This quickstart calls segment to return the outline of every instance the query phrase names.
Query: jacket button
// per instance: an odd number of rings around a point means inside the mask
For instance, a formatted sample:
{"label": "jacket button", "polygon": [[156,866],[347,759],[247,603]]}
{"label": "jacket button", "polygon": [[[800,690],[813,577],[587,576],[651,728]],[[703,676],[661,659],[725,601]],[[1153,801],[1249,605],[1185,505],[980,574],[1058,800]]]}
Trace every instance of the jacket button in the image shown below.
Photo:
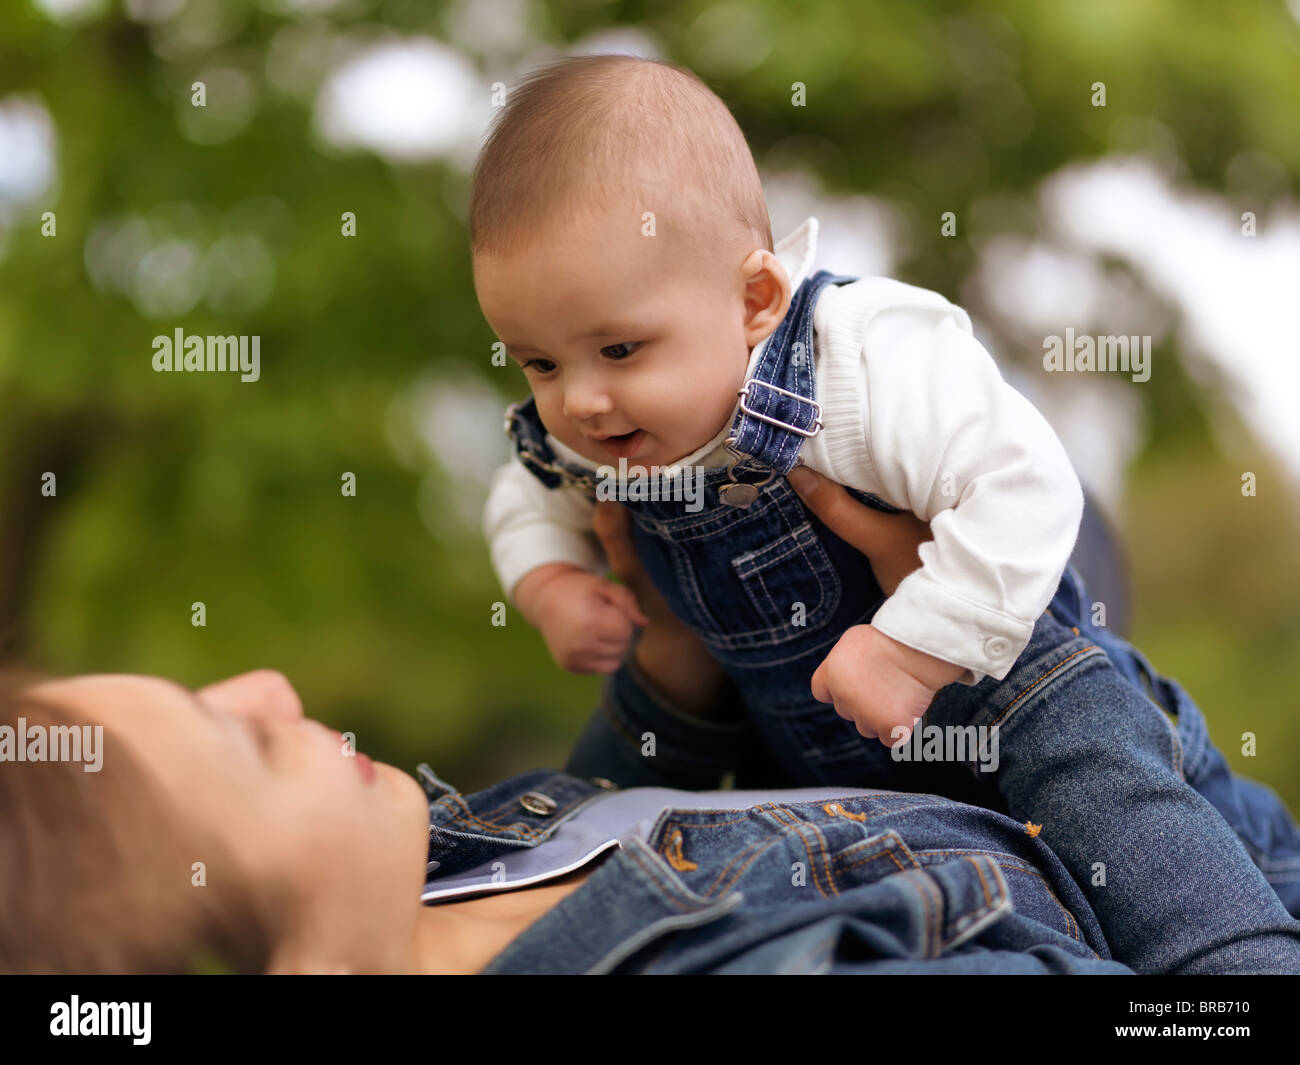
{"label": "jacket button", "polygon": [[1010,643],[1006,638],[999,636],[990,636],[984,642],[984,649],[989,658],[998,659],[1006,657],[1009,653],[1011,649]]}
{"label": "jacket button", "polygon": [[617,785],[608,779],[603,777],[593,777],[590,782],[605,790],[617,790]]}
{"label": "jacket button", "polygon": [[557,807],[557,803],[551,797],[539,792],[527,792],[520,799],[521,805],[527,810],[540,816],[549,816]]}
{"label": "jacket button", "polygon": [[441,863],[436,860],[427,861],[426,870],[426,875],[432,874],[434,872],[439,868]]}

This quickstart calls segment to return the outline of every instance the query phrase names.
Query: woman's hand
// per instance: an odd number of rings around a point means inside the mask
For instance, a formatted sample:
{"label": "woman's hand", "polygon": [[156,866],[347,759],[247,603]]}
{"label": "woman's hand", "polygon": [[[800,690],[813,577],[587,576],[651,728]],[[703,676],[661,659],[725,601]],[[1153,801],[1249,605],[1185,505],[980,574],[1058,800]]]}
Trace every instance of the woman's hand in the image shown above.
{"label": "woman's hand", "polygon": [[[616,501],[597,502],[592,524],[614,572],[632,591],[649,624],[643,630],[634,652],[635,661],[657,690],[678,707],[703,716],[716,716],[725,700],[726,676],[692,630],[673,614],[649,578],[634,550],[626,508]],[[929,525],[909,513],[887,514],[857,502],[843,487],[803,467],[791,472],[789,482],[805,503],[830,530],[866,555],[883,592],[891,595],[903,578],[920,566],[919,544],[931,539]]]}
{"label": "woman's hand", "polygon": [[699,716],[717,718],[735,703],[725,697],[728,682],[725,673],[709,654],[694,632],[672,612],[642,566],[631,537],[628,512],[620,502],[607,500],[596,503],[592,527],[603,546],[612,571],[632,592],[647,621],[634,650],[634,660],[654,688],[676,707]]}
{"label": "woman's hand", "polygon": [[844,487],[805,467],[797,467],[786,479],[810,510],[835,534],[867,556],[877,582],[886,595],[891,595],[906,576],[920,567],[919,545],[932,539],[930,525],[907,511],[889,514],[870,507],[853,498]]}

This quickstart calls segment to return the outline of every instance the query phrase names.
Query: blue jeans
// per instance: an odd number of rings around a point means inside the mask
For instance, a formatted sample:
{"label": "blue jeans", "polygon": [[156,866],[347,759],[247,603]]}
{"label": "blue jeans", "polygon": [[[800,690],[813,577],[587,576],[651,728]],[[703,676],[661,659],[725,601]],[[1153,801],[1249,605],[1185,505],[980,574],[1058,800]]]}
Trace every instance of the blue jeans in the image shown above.
{"label": "blue jeans", "polygon": [[[993,775],[981,773],[979,758],[967,757],[958,768],[994,791],[1002,815],[1039,828],[1024,838],[1059,860],[1097,918],[1111,956],[1138,973],[1300,972],[1300,923],[1291,918],[1226,821],[1182,778],[1183,750],[1179,734],[1158,706],[1135,688],[1087,635],[1077,634],[1049,610],[1039,619],[1029,644],[1003,682],[989,677],[976,686],[949,685],[938,693],[922,724],[999,727],[1001,764]],[[720,773],[760,764],[779,769],[747,718],[708,722],[689,716],[660,699],[629,697],[629,664],[607,684],[607,697],[571,754],[566,773],[603,776],[624,786],[715,787]],[[875,831],[896,827],[911,846],[961,855],[969,844],[955,824],[921,839],[914,824],[901,817],[913,801],[948,802],[898,789],[870,807]],[[954,960],[960,971],[986,971],[976,959]],[[648,731],[656,738],[654,757],[641,755]],[[780,781],[749,779],[745,786],[778,786]],[[954,802],[953,810],[974,809]]]}
{"label": "blue jeans", "polygon": [[1049,608],[1058,619],[1071,625],[1103,649],[1118,671],[1174,719],[1181,746],[1181,770],[1189,785],[1208,800],[1233,829],[1250,856],[1291,914],[1300,917],[1300,829],[1279,796],[1266,786],[1233,773],[1221,752],[1211,742],[1203,713],[1177,681],[1159,674],[1140,650],[1105,627],[1092,625],[1090,600],[1081,578],[1070,568]]}

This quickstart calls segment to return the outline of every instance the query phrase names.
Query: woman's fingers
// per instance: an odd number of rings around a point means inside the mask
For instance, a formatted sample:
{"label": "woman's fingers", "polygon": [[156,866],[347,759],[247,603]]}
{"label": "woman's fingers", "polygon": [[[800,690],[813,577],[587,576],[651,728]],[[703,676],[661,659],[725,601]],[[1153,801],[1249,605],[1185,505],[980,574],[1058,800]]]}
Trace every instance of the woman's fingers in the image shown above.
{"label": "woman's fingers", "polygon": [[649,625],[649,618],[644,614],[639,605],[634,591],[628,585],[606,582],[603,592],[606,598],[611,604],[620,609],[637,625]]}
{"label": "woman's fingers", "polygon": [[844,487],[805,467],[796,467],[788,476],[789,483],[818,518],[839,537],[862,552],[868,554],[880,544],[882,535],[888,534],[887,515],[856,501]]}
{"label": "woman's fingers", "polygon": [[931,539],[929,524],[910,513],[889,514],[866,505],[853,498],[844,487],[805,467],[798,467],[786,477],[791,486],[817,518],[841,539],[868,556],[878,583],[886,594],[891,594],[906,576],[920,566],[919,545]]}
{"label": "woman's fingers", "polygon": [[611,500],[596,502],[593,518],[593,529],[601,542],[612,572],[623,581],[630,593],[629,598],[640,616],[648,618],[658,616],[668,616],[670,612],[646,573],[637,553],[631,535],[629,516],[622,504]]}
{"label": "woman's fingers", "polygon": [[631,539],[626,510],[617,502],[607,500],[596,503],[592,521],[593,528],[605,551],[611,570],[620,578],[631,583],[632,578],[640,576],[643,570]]}

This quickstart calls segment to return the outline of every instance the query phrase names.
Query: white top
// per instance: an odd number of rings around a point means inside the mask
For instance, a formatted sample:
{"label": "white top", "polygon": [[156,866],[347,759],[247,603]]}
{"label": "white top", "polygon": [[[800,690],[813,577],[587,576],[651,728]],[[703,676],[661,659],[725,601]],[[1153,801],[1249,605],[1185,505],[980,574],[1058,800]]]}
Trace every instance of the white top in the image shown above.
{"label": "white top", "polygon": [[[834,481],[875,495],[930,522],[933,539],[920,547],[921,568],[908,576],[878,611],[871,623],[888,637],[967,669],[959,682],[973,685],[988,675],[1002,680],[1029,640],[1034,624],[1052,599],[1075,544],[1083,511],[1083,489],[1060,441],[1036,407],[1003,380],[992,357],[974,337],[967,313],[937,293],[885,277],[868,277],[846,285],[824,287],[814,309],[814,376],[824,426],[800,451],[806,466]],[[494,568],[509,598],[522,576],[544,563],[567,562],[599,575],[608,571],[607,561],[590,525],[594,504],[576,488],[548,490],[515,456],[493,474],[483,522]],[[811,217],[773,249],[796,287],[811,274],[819,222]],[[712,441],[673,465],[725,466],[729,457],[724,447],[735,409]],[[547,442],[558,456],[592,471],[599,467],[548,435]],[[753,374],[767,339],[752,351],[746,378]]]}

